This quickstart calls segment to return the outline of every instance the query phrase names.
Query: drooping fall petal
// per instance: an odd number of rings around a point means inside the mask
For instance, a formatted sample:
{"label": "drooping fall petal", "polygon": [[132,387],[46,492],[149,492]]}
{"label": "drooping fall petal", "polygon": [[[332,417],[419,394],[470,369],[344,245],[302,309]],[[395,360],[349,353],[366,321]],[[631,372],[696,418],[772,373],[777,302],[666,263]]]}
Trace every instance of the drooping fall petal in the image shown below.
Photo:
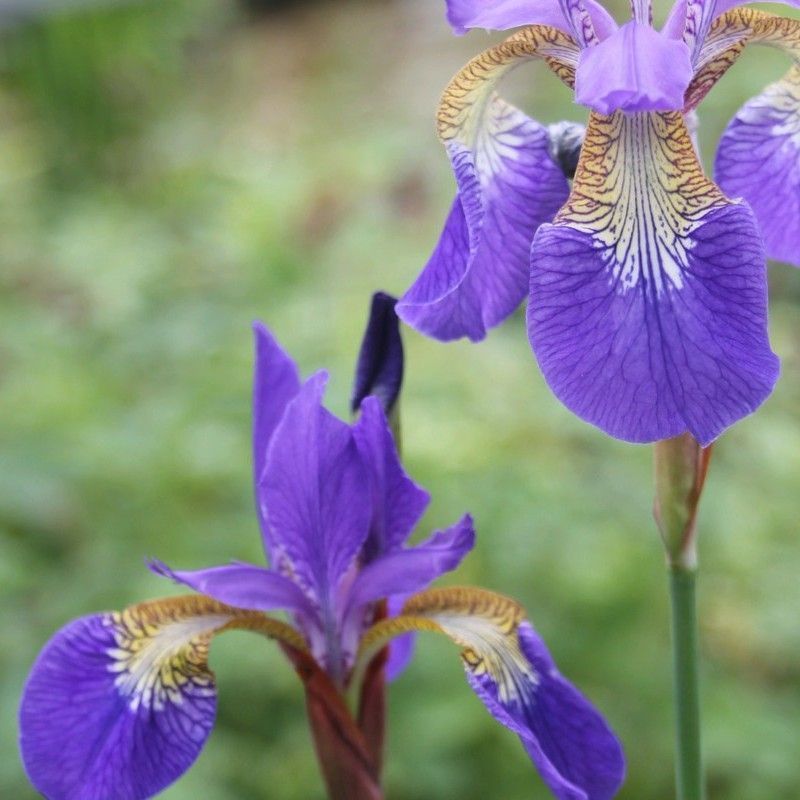
{"label": "drooping fall petal", "polygon": [[621,746],[602,716],[582,694],[560,674],[543,642],[527,620],[521,607],[512,600],[482,589],[454,588],[430,590],[411,597],[406,603],[401,615],[377,624],[365,636],[363,658],[367,659],[374,648],[382,646],[389,638],[411,631],[431,631],[445,634],[459,646],[469,683],[494,717],[516,733],[550,789],[559,800],[611,800],[624,780],[625,764]]}
{"label": "drooping fall petal", "polygon": [[[782,79],[772,84],[761,94],[747,101],[728,126],[721,140],[716,154],[715,175],[722,189],[731,196],[744,198],[754,211],[764,238],[768,257],[800,266],[800,65],[796,63]],[[741,21],[751,32],[747,43],[762,43],[787,49],[796,61],[800,60],[800,22],[747,11],[729,15],[731,24]]]}
{"label": "drooping fall petal", "polygon": [[304,647],[298,634],[282,623],[196,595],[144,603],[122,611],[98,614],[75,620],[56,633],[37,658],[25,687],[20,710],[20,744],[24,765],[33,785],[50,800],[143,800],[158,793],[185,772],[197,758],[214,724],[217,699],[215,680],[206,660],[212,635],[228,627],[266,627],[291,646]]}
{"label": "drooping fall petal", "polygon": [[436,249],[418,279],[399,301],[396,312],[406,323],[441,341],[467,337],[475,342],[485,337],[487,330],[503,321],[520,305],[527,291],[530,242],[538,226],[553,217],[568,195],[568,180],[550,153],[548,130],[503,100],[494,90],[498,82],[513,66],[540,57],[566,81],[571,81],[578,51],[574,41],[556,29],[538,26],[526,29],[474,59],[456,77],[445,92],[439,112],[439,134],[448,151],[459,189]]}
{"label": "drooping fall petal", "polygon": [[531,258],[531,289],[528,317],[529,338],[545,377],[556,395],[577,415],[613,436],[633,442],[649,442],[689,432],[704,446],[710,443],[727,427],[756,409],[770,393],[778,376],[778,360],[770,350],[767,329],[766,264],[754,217],[747,205],[729,200],[703,174],[680,113],[617,113],[611,117],[592,115],[570,199],[551,225],[542,226],[534,241]]}

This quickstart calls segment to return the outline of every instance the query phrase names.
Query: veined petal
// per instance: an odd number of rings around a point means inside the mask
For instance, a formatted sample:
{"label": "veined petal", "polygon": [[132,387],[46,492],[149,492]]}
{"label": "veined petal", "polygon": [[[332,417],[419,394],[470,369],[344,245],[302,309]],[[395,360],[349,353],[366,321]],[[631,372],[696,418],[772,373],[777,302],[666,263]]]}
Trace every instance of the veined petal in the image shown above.
{"label": "veined petal", "polygon": [[649,442],[689,432],[705,447],[733,422],[756,409],[770,393],[778,376],[778,360],[770,350],[767,331],[767,292],[763,248],[753,215],[745,204],[729,200],[703,174],[680,113],[618,114],[607,118],[592,114],[571,197],[552,225],[542,226],[532,247],[531,295],[528,313],[529,338],[543,372],[554,393],[577,415],[616,437],[635,442]]}
{"label": "veined petal", "polygon": [[428,630],[445,634],[462,648],[462,658],[470,684],[495,718],[518,734],[545,782],[559,800],[610,800],[622,784],[625,771],[624,757],[620,744],[598,711],[558,671],[544,644],[525,618],[522,608],[512,600],[484,590],[469,588],[429,590],[410,598],[400,616],[379,623],[366,633],[363,646],[365,659],[389,638],[413,630]]}
{"label": "veined petal", "polygon": [[20,744],[24,765],[33,785],[50,800],[142,800],[156,794],[183,774],[197,758],[214,724],[217,697],[214,676],[207,664],[208,646],[214,634],[231,627],[264,627],[293,647],[303,648],[302,638],[288,626],[259,614],[228,607],[204,597],[179,597],[133,606],[124,611],[99,614],[77,619],[57,632],[37,658],[25,687],[20,710]]}
{"label": "veined petal", "polygon": [[[743,6],[761,2],[774,2],[771,0],[676,0],[661,31],[672,38],[683,38],[692,51],[694,64],[698,67],[703,58],[703,51],[707,51],[710,36],[713,36],[713,27],[717,25],[722,17],[737,9],[748,14],[752,13],[761,14],[750,9],[742,9]],[[795,8],[800,7],[800,0],[774,0],[775,4],[784,4]]]}
{"label": "veined petal", "polygon": [[[560,0],[447,0],[447,19],[456,34],[462,35],[472,28],[482,28],[494,30],[503,30],[530,25],[547,25],[571,33],[572,24],[565,14]],[[584,0],[585,8],[590,16],[597,36],[602,39],[613,32],[617,26],[615,21],[602,5],[594,0]]]}
{"label": "veined petal", "polygon": [[308,598],[299,587],[288,578],[272,570],[260,566],[242,563],[236,563],[192,571],[172,570],[163,563],[155,561],[149,565],[152,571],[159,575],[185,585],[202,594],[207,595],[221,602],[244,609],[259,611],[285,610],[311,617],[316,613]]}
{"label": "veined petal", "polygon": [[782,80],[773,84],[762,94],[749,100],[738,112],[727,128],[718,147],[715,164],[715,176],[726,193],[746,199],[755,213],[764,236],[768,257],[800,266],[800,69],[796,65]]}
{"label": "veined petal", "polygon": [[585,48],[581,53],[576,76],[576,101],[605,115],[618,110],[631,111],[680,110],[684,104],[684,94],[692,78],[693,71],[688,46],[659,32],[646,23],[633,20],[624,25],[611,36],[596,46]]}
{"label": "veined petal", "polygon": [[400,462],[390,428],[380,403],[376,397],[367,397],[361,407],[361,415],[353,430],[356,444],[369,473],[369,479],[372,490],[372,501],[373,515],[369,535],[364,545],[363,556],[367,563],[384,554],[401,547],[424,512],[430,500],[430,495],[407,475]]}
{"label": "veined petal", "polygon": [[438,531],[425,541],[417,545],[391,552],[364,567],[355,580],[348,600],[352,608],[357,608],[375,600],[417,591],[425,587],[443,574],[456,568],[470,550],[474,547],[475,537],[474,525],[471,517],[467,514],[455,525],[442,531]]}
{"label": "veined petal", "polygon": [[736,24],[722,27],[719,19],[705,39],[695,64],[695,73],[685,95],[684,113],[688,114],[696,108],[712,88],[736,61],[743,50],[750,36],[750,31]]}
{"label": "veined petal", "polygon": [[711,37],[719,37],[732,31],[746,36],[742,43],[765,44],[786,50],[796,63],[781,80],[772,84],[761,94],[748,101],[738,112],[725,131],[717,151],[715,173],[720,186],[730,195],[744,198],[752,207],[761,228],[769,257],[800,266],[800,22],[746,9],[739,9],[723,16],[712,32]]}
{"label": "veined petal", "polygon": [[713,21],[719,0],[678,0],[671,16],[664,28],[669,29],[673,23],[673,14],[676,20],[683,16],[683,33],[682,38],[692,54],[692,62],[696,63],[709,30]]}
{"label": "veined petal", "polygon": [[528,258],[532,237],[540,223],[550,220],[568,195],[568,181],[550,154],[548,130],[500,98],[493,90],[502,76],[519,64],[540,57],[569,84],[578,52],[575,42],[556,29],[538,26],[525,29],[472,61],[457,75],[444,94],[439,111],[439,134],[447,149],[456,176],[458,192],[437,247],[419,277],[398,303],[397,313],[405,322],[432,337],[446,341],[466,336],[475,342],[485,337],[487,329],[500,323],[520,305],[528,284]]}
{"label": "veined petal", "polygon": [[310,379],[290,403],[272,438],[264,471],[259,487],[262,509],[269,524],[272,567],[289,574],[318,602],[324,614],[332,615],[339,582],[351,565],[367,536],[372,515],[371,493],[368,473],[360,456],[350,427],[323,408],[322,401],[327,375],[319,373]]}
{"label": "veined petal", "polygon": [[[297,366],[291,357],[285,352],[267,327],[257,321],[253,326],[255,341],[255,368],[253,390],[253,467],[256,490],[265,466],[268,446],[274,431],[280,421],[289,402],[296,396],[300,389],[300,380]],[[257,502],[257,509],[267,551],[268,527],[262,513],[261,504]]]}

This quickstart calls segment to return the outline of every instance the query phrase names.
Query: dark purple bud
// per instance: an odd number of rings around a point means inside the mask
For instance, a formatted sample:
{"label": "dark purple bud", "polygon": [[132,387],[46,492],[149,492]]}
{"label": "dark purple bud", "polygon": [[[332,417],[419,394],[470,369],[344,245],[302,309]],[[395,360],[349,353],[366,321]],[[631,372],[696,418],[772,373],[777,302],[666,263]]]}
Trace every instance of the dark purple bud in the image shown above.
{"label": "dark purple bud", "polygon": [[550,141],[549,148],[551,157],[562,170],[565,176],[570,180],[574,178],[585,134],[585,125],[566,121],[562,121],[548,126],[548,133]]}
{"label": "dark purple bud", "polygon": [[390,416],[398,398],[402,385],[404,357],[398,317],[395,312],[396,298],[382,292],[378,292],[373,295],[369,318],[359,354],[351,403],[352,413],[358,412],[363,401],[368,396],[373,395],[379,399],[386,415]]}

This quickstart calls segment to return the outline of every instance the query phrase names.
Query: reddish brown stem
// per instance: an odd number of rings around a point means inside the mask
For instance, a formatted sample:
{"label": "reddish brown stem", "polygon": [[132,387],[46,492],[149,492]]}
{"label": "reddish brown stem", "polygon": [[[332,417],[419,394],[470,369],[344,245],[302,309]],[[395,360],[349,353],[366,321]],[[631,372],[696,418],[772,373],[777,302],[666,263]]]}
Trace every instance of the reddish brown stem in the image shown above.
{"label": "reddish brown stem", "polygon": [[382,769],[384,742],[385,738],[386,696],[385,666],[388,655],[388,648],[385,648],[372,659],[366,671],[360,694],[358,714],[358,725],[364,736],[373,763],[379,776]]}
{"label": "reddish brown stem", "polygon": [[310,655],[288,647],[284,647],[304,685],[308,717],[317,756],[330,800],[383,800],[378,767],[373,756],[373,750],[347,707],[341,693],[328,676],[316,663]]}

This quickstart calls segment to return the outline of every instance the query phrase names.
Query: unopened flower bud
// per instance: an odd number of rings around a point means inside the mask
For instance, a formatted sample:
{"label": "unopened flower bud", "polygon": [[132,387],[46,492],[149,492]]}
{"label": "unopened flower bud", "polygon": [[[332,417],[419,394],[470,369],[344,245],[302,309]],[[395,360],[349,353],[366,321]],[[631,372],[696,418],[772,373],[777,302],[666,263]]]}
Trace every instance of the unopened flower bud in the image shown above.
{"label": "unopened flower bud", "polygon": [[357,413],[364,399],[371,395],[376,396],[380,401],[386,414],[390,419],[400,393],[403,376],[404,353],[399,328],[399,321],[395,311],[396,299],[385,293],[379,292],[373,295],[369,318],[359,354],[351,403],[352,412]]}

